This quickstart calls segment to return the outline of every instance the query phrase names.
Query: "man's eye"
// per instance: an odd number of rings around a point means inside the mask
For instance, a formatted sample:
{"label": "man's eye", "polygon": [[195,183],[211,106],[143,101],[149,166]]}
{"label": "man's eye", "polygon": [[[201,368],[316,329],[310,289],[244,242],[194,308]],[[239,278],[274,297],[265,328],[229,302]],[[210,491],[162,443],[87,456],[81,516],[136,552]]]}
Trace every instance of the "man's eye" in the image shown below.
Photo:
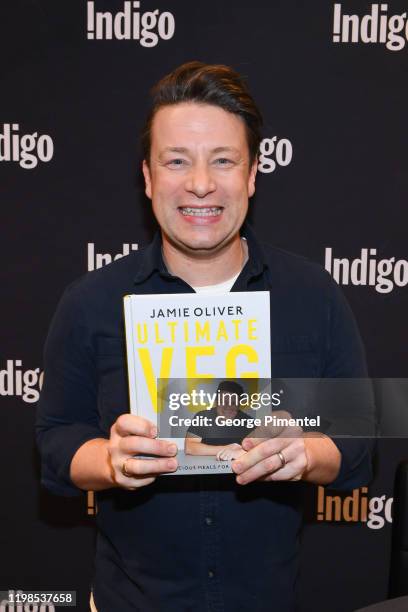
{"label": "man's eye", "polygon": [[185,160],[177,158],[177,159],[170,160],[168,163],[168,165],[173,166],[182,166],[185,162]]}
{"label": "man's eye", "polygon": [[233,163],[232,160],[231,160],[227,158],[219,158],[215,160],[215,163],[218,165],[225,166],[230,165]]}

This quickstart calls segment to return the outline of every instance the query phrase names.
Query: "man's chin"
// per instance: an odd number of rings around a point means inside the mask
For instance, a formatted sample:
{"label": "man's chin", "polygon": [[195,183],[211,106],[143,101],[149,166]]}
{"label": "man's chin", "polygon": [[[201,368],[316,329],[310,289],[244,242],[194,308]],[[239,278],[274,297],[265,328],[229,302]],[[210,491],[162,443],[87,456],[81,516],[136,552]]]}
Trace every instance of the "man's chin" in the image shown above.
{"label": "man's chin", "polygon": [[189,237],[185,239],[181,238],[175,238],[167,237],[174,247],[184,252],[189,255],[197,258],[204,257],[221,252],[224,249],[233,241],[234,237],[229,236],[220,238],[205,238],[199,235],[195,235],[194,237]]}

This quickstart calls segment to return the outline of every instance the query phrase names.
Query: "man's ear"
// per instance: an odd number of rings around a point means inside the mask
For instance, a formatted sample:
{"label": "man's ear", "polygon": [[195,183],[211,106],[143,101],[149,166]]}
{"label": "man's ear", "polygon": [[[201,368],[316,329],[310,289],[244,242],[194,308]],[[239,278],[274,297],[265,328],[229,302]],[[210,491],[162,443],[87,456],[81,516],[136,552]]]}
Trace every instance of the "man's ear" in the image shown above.
{"label": "man's ear", "polygon": [[252,165],[251,166],[248,179],[248,196],[251,197],[254,195],[255,191],[255,181],[257,172],[258,164],[258,158],[256,157]]}
{"label": "man's ear", "polygon": [[142,169],[143,173],[145,182],[145,193],[150,200],[152,197],[151,178],[150,169],[148,164],[145,159],[143,160]]}

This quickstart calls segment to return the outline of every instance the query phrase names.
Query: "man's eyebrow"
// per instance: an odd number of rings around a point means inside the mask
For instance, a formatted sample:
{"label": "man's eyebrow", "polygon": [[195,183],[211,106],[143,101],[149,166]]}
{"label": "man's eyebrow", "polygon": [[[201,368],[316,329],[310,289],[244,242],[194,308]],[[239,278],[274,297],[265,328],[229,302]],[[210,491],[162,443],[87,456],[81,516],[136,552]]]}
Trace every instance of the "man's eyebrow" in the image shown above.
{"label": "man's eyebrow", "polygon": [[211,151],[211,152],[216,154],[219,153],[228,152],[235,153],[239,153],[239,150],[234,147],[230,146],[219,146],[221,147],[217,147]]}
{"label": "man's eyebrow", "polygon": [[168,152],[179,153],[187,153],[188,151],[189,150],[185,147],[165,147],[162,152],[164,153]]}
{"label": "man's eyebrow", "polygon": [[[222,153],[224,152],[239,153],[239,150],[234,147],[230,146],[220,146],[211,150],[211,153],[214,154]],[[178,153],[185,154],[189,152],[189,149],[186,147],[165,147],[162,152],[163,153],[171,152],[172,153]]]}

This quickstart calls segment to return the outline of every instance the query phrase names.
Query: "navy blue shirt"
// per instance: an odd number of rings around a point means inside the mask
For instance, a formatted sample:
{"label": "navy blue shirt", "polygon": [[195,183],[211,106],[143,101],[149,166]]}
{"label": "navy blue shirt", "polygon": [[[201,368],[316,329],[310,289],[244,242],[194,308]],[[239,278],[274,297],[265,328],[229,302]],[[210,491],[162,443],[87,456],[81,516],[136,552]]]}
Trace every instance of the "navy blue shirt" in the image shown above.
{"label": "navy blue shirt", "polygon": [[[134,491],[111,489],[98,493],[97,539],[93,590],[98,612],[126,611],[157,612],[288,612],[294,610],[303,483],[254,483],[240,487],[232,474],[202,476],[163,476],[147,487]],[[42,483],[55,493],[65,495],[80,494],[69,478],[71,459],[79,447],[90,439],[109,436],[109,429],[119,415],[129,410],[127,387],[122,297],[130,293],[152,294],[194,292],[188,284],[168,273],[162,260],[160,234],[150,246],[91,273],[71,285],[65,292],[52,322],[45,348],[45,378],[38,409],[37,438],[42,458]],[[365,377],[366,369],[363,349],[353,316],[339,288],[321,267],[302,258],[258,243],[247,225],[241,230],[248,242],[249,258],[231,291],[270,290],[272,377]],[[366,484],[371,475],[371,443],[364,439],[336,440],[342,455],[341,471],[332,487],[350,489]]]}

